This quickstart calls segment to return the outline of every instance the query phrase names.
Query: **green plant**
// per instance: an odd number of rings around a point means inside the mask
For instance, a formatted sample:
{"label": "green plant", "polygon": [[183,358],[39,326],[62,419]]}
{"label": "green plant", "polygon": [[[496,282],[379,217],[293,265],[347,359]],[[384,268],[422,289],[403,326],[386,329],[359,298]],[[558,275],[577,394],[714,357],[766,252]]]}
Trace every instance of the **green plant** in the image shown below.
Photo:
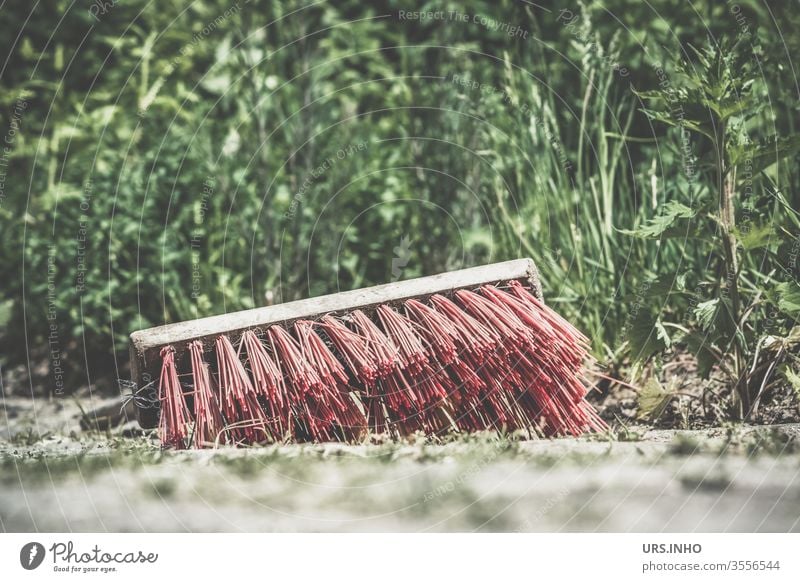
{"label": "green plant", "polygon": [[[677,129],[683,150],[684,168],[689,178],[683,201],[669,200],[660,215],[628,234],[651,240],[676,240],[688,245],[697,245],[708,254],[709,271],[692,273],[698,280],[692,289],[687,285],[685,273],[668,279],[660,288],[681,298],[691,318],[669,324],[653,319],[653,330],[636,344],[639,356],[648,356],[659,347],[666,348],[674,341],[689,346],[697,356],[701,371],[707,375],[714,366],[722,372],[733,388],[735,417],[750,417],[779,360],[798,343],[787,336],[782,339],[783,349],[764,350],[778,340],[770,334],[786,330],[796,312],[792,297],[797,282],[796,269],[787,268],[780,255],[798,238],[797,212],[787,204],[775,182],[781,178],[780,162],[800,151],[800,135],[758,135],[766,90],[758,75],[760,52],[749,35],[732,40],[711,41],[701,50],[689,47],[691,57],[677,62],[673,76],[656,91],[637,93],[650,104],[645,110],[650,118]],[[766,303],[778,310],[771,321]],[[653,348],[644,348],[644,343],[656,341]],[[666,331],[669,326],[676,332],[673,338]]]}
{"label": "green plant", "polygon": [[[616,0],[588,1],[553,10],[517,0],[470,0],[431,9],[486,16],[521,28],[523,37],[464,20],[400,20],[397,12],[409,8],[399,0],[299,2],[197,0],[188,6],[133,0],[117,3],[97,21],[85,8],[64,0],[48,4],[7,0],[0,23],[8,63],[0,74],[0,126],[5,137],[0,179],[0,356],[4,393],[70,391],[87,386],[112,392],[127,373],[127,335],[137,328],[527,255],[534,256],[542,271],[547,300],[591,337],[594,352],[614,374],[626,374],[632,358],[690,346],[705,373],[715,366],[733,379],[735,365],[750,371],[747,392],[756,404],[764,377],[790,382],[799,374],[790,328],[800,312],[797,260],[800,164],[770,162],[798,131],[796,84],[786,60],[800,45],[796,12],[785,2],[766,9],[743,1],[735,18],[728,3]],[[665,70],[676,91],[685,81],[672,67],[683,44],[709,33],[718,39],[739,28],[738,15],[749,21],[761,53],[754,82],[734,85],[753,94],[754,108],[728,115],[724,132],[707,137],[688,126],[697,173],[685,176],[681,135],[641,113],[629,88],[658,86]],[[752,196],[745,196],[747,158],[726,147],[720,168],[714,168],[713,143],[736,145],[742,131],[768,149],[753,159]],[[726,228],[738,246],[726,259],[720,225],[719,175],[733,196],[735,221]],[[738,308],[734,308],[724,271],[736,260]],[[688,76],[687,99],[703,98]],[[688,73],[705,70],[697,54]],[[63,386],[56,386],[56,368],[63,368]],[[739,348],[730,343],[740,327]]]}

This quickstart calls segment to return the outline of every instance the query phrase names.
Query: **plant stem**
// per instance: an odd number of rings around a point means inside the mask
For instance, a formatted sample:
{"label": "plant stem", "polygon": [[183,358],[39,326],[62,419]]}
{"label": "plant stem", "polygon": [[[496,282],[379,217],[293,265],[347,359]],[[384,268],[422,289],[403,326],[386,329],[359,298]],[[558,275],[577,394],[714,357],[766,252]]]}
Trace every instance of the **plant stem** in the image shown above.
{"label": "plant stem", "polygon": [[732,342],[734,361],[736,414],[739,419],[744,418],[750,408],[750,400],[744,357],[738,335],[740,304],[738,281],[739,270],[735,232],[735,167],[731,168],[727,165],[726,150],[727,130],[726,123],[721,119],[717,125],[716,140],[717,174],[719,197],[719,217],[722,234],[725,270],[725,279],[721,291],[727,294],[730,300],[731,322],[736,330]]}

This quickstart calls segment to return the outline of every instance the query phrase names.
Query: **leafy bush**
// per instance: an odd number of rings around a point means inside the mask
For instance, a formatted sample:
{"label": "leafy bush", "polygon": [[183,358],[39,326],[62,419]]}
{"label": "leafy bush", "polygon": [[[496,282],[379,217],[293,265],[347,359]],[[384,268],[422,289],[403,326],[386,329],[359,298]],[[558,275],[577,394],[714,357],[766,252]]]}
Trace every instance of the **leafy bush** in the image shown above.
{"label": "leafy bush", "polygon": [[661,215],[632,233],[650,240],[676,239],[693,244],[706,260],[704,264],[689,261],[688,270],[660,282],[669,286],[665,294],[679,297],[683,321],[670,324],[675,333],[667,333],[666,323],[654,320],[654,331],[634,345],[634,354],[643,357],[675,340],[688,346],[697,358],[701,373],[707,377],[713,368],[720,369],[735,388],[735,416],[742,418],[750,416],[777,365],[797,344],[796,332],[786,335],[799,314],[793,298],[800,272],[790,255],[792,247],[800,243],[797,230],[800,214],[788,202],[778,186],[783,177],[778,164],[800,152],[800,135],[757,135],[768,125],[759,117],[769,96],[768,87],[758,78],[759,50],[749,34],[740,36],[735,42],[711,42],[702,50],[693,50],[693,59],[680,62],[674,83],[641,95],[661,108],[646,110],[650,118],[679,129],[685,152],[700,151],[698,156],[688,153],[684,157],[684,167],[690,178],[684,204],[674,201],[667,205]]}
{"label": "leafy bush", "polygon": [[[6,244],[0,247],[2,367],[48,368],[44,390],[65,390],[125,374],[128,332],[147,326],[526,255],[538,261],[549,301],[591,335],[597,356],[618,366],[632,356],[646,359],[676,342],[682,345],[713,324],[715,332],[693,350],[701,360],[722,366],[731,352],[740,371],[770,350],[764,337],[786,338],[800,304],[797,282],[798,172],[788,138],[795,134],[797,96],[785,56],[800,45],[791,7],[772,7],[776,22],[790,23],[778,34],[756,30],[759,23],[776,26],[761,6],[741,1],[739,11],[711,1],[680,5],[613,0],[539,9],[525,2],[479,0],[418,8],[443,13],[442,18],[401,18],[408,5],[394,0],[313,4],[204,0],[184,6],[135,0],[110,4],[102,14],[61,0],[48,7],[14,0],[4,3],[0,29],[10,58],[2,74],[2,128],[13,138],[5,158],[0,221]],[[708,108],[695,94],[709,72],[679,79],[681,56],[698,37],[733,38],[746,24],[759,43],[752,73],[725,80],[731,90],[748,89],[759,109],[730,111],[734,121],[721,141],[688,126],[698,174],[687,178],[681,134],[645,114],[642,93],[669,79],[687,106]],[[722,251],[715,194],[720,173],[703,158],[724,142],[727,166],[741,166],[740,133],[770,139],[751,168],[753,193],[747,232],[731,229],[740,297],[738,309],[727,310],[720,274],[732,257]],[[709,122],[703,111],[689,111],[686,118]],[[703,231],[698,245],[683,227]],[[768,156],[785,147],[778,165]],[[703,52],[688,63],[717,57]],[[734,188],[743,190],[741,170]]]}

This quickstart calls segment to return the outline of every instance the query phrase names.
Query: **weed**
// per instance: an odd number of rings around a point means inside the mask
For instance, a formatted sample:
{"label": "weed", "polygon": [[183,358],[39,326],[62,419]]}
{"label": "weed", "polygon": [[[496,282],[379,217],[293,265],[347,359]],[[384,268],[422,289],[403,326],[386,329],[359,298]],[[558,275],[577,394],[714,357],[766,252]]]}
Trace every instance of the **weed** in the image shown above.
{"label": "weed", "polygon": [[679,456],[689,456],[698,453],[702,443],[697,438],[684,433],[678,432],[675,436],[669,446],[669,452],[674,455]]}
{"label": "weed", "polygon": [[681,476],[680,481],[681,485],[686,489],[694,491],[707,491],[711,492],[724,490],[731,486],[732,482],[731,478],[721,473],[716,473],[712,475],[698,475],[694,474]]}
{"label": "weed", "polygon": [[171,499],[176,493],[178,488],[175,478],[159,478],[150,482],[146,488],[146,492],[152,496],[165,499]]}

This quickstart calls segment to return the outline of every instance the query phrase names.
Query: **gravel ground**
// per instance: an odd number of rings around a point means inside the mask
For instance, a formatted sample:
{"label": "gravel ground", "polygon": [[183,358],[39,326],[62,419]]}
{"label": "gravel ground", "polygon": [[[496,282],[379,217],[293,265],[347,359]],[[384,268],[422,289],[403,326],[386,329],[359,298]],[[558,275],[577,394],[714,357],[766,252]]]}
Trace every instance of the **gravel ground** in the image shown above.
{"label": "gravel ground", "polygon": [[0,528],[4,531],[596,531],[800,531],[800,423],[761,428],[744,426],[698,431],[627,431],[614,437],[528,441],[516,441],[485,435],[459,438],[447,443],[406,442],[363,445],[301,445],[163,453],[151,435],[131,436],[131,426],[102,433],[80,431],[76,403],[62,402],[31,405],[6,401],[0,415]]}

